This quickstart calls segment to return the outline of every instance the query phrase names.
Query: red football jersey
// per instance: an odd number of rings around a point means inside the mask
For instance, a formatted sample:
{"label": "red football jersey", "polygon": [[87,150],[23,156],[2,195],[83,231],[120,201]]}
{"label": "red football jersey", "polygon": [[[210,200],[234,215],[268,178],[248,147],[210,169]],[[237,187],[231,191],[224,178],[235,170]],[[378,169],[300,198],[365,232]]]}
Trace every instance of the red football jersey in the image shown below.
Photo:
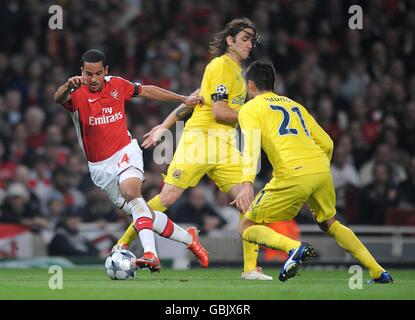
{"label": "red football jersey", "polygon": [[[130,143],[131,137],[127,128],[125,109],[125,101],[130,99],[134,93],[134,84],[120,77],[107,76],[102,89],[100,92],[90,92],[87,86],[83,86],[73,91],[70,95],[71,99],[63,105],[70,113],[74,123],[78,139],[86,155],[89,162],[98,162],[109,158],[125,146]],[[141,85],[138,85],[138,95],[141,91]]]}

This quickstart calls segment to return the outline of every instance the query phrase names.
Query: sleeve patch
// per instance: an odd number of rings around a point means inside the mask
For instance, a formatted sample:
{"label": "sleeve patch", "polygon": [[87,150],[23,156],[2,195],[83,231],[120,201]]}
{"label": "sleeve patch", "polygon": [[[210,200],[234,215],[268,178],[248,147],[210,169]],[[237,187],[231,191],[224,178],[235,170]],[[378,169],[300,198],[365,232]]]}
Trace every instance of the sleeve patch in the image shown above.
{"label": "sleeve patch", "polygon": [[221,100],[228,101],[228,95],[226,86],[223,84],[221,84],[217,86],[216,93],[215,93],[211,95],[212,99],[214,102],[221,101]]}

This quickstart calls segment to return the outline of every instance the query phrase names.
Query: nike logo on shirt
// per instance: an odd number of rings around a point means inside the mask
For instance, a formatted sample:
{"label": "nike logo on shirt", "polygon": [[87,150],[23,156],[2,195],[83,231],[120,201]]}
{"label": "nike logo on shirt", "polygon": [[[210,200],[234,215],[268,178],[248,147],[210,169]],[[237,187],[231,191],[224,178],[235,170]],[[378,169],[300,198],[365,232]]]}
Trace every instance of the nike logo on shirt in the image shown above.
{"label": "nike logo on shirt", "polygon": [[90,103],[95,101],[99,99],[100,98],[90,99],[89,97],[88,102],[90,102]]}

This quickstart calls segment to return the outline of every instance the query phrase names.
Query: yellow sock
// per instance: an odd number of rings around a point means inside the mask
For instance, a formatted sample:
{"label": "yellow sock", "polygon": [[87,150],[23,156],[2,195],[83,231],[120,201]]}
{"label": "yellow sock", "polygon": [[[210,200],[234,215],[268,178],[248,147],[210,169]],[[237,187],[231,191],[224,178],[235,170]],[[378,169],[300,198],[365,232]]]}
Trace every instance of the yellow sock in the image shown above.
{"label": "yellow sock", "polygon": [[327,234],[334,238],[339,245],[348,252],[357,260],[364,266],[368,269],[372,278],[376,278],[380,277],[381,273],[385,271],[376,261],[369,251],[357,237],[352,230],[341,224],[341,223],[337,221],[332,224],[327,232]]}
{"label": "yellow sock", "polygon": [[[243,254],[244,268],[244,272],[248,272],[256,269],[257,265],[257,261],[259,252],[259,246],[255,243],[251,243],[247,241],[242,240]],[[240,214],[240,220],[242,220],[244,216],[244,214]]]}
{"label": "yellow sock", "polygon": [[267,246],[269,248],[277,250],[282,250],[288,253],[292,249],[297,248],[302,243],[292,239],[281,234],[266,226],[262,225],[254,225],[249,227],[243,232],[242,237],[244,240]]}
{"label": "yellow sock", "polygon": [[129,247],[132,242],[132,241],[136,239],[138,234],[134,227],[134,223],[131,223],[122,236],[118,241],[117,244],[121,245],[122,244],[128,244]]}
{"label": "yellow sock", "polygon": [[244,268],[244,272],[248,272],[256,269],[257,265],[257,261],[259,252],[259,247],[257,244],[248,242],[244,240],[242,242],[243,250]]}
{"label": "yellow sock", "polygon": [[147,202],[147,203],[152,210],[154,211],[158,211],[163,212],[167,210],[167,209],[162,203],[159,195],[157,195],[155,196]]}
{"label": "yellow sock", "polygon": [[[131,223],[120,239],[118,240],[117,244],[126,244],[130,245],[137,237],[137,233],[134,227],[134,223]],[[163,212],[167,210],[167,208],[163,206],[162,202],[161,204],[160,196],[158,195],[154,197],[147,203],[152,210],[160,211]]]}

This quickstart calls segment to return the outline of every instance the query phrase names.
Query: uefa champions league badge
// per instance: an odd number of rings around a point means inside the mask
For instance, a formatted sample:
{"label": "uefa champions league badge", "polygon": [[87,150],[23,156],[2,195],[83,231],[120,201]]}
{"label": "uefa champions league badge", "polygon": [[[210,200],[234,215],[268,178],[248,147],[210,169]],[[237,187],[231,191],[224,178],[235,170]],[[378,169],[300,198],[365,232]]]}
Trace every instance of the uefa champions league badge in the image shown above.
{"label": "uefa champions league badge", "polygon": [[221,84],[217,86],[217,93],[221,95],[227,94],[227,89],[225,85],[223,84]]}

